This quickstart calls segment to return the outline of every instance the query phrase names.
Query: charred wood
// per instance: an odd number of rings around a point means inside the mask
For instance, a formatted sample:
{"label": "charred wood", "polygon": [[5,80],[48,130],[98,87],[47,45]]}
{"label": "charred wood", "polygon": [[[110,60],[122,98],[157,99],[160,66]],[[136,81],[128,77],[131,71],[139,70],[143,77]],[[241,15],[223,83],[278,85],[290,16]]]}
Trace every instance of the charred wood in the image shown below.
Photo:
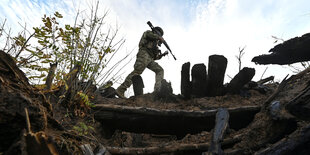
{"label": "charred wood", "polygon": [[310,47],[310,33],[308,33],[301,36],[302,37],[297,37],[293,38],[275,46],[275,47],[268,51],[272,54],[267,55],[263,55],[257,56],[252,59],[252,63],[253,62],[260,64],[280,64],[280,65],[296,63],[297,62],[309,61],[310,59],[310,55],[309,51]]}
{"label": "charred wood", "polygon": [[195,64],[192,68],[191,74],[192,76],[192,96],[195,97],[202,97],[206,96],[206,92],[207,80],[206,66],[203,64]]}
{"label": "charred wood", "polygon": [[255,153],[257,155],[273,155],[292,154],[308,154],[310,150],[309,148],[310,140],[310,126],[309,124],[295,131],[287,137],[284,138],[272,145]]}
{"label": "charred wood", "polygon": [[274,80],[274,76],[271,76],[264,79],[262,79],[256,82],[258,83],[256,84],[260,85],[264,84],[270,81],[273,81]]}
{"label": "charred wood", "polygon": [[305,120],[309,121],[310,119],[310,86],[308,86],[305,90],[301,92],[298,96],[288,103],[285,108],[287,110],[292,114],[297,117],[303,120]]}
{"label": "charred wood", "polygon": [[191,91],[192,87],[191,89],[190,74],[190,62],[189,62],[182,64],[181,79],[181,93],[184,97],[185,99],[189,99],[191,95]]}
{"label": "charred wood", "polygon": [[140,75],[136,75],[132,77],[132,79],[134,94],[135,96],[142,95],[143,95],[143,91],[144,85],[142,77]]}
{"label": "charred wood", "polygon": [[265,102],[263,104],[262,110],[264,110],[264,111],[268,109],[268,107],[274,99],[284,88],[290,79],[287,79],[288,75],[281,81],[281,82],[277,88],[275,92],[273,92],[273,94],[269,96]]}
{"label": "charred wood", "polygon": [[[202,131],[209,131],[214,128],[215,124],[215,117],[217,110],[196,111],[182,110],[162,110],[150,108],[138,107],[132,107],[116,105],[101,104],[97,104],[94,110],[97,111],[94,116],[96,120],[100,121],[102,125],[114,130],[115,129],[119,129],[125,131],[139,133],[167,134],[174,135],[181,137],[189,133],[193,134],[198,133]],[[241,128],[246,127],[253,119],[255,114],[260,111],[260,106],[247,106],[249,107],[231,108],[228,109],[231,118],[229,122],[231,128],[237,130]],[[246,115],[248,117],[243,117]]]}
{"label": "charred wood", "polygon": [[223,139],[225,133],[228,128],[229,117],[229,113],[228,113],[227,109],[219,108],[217,112],[216,117],[215,127],[213,131],[212,137],[209,149],[207,154],[214,155],[223,154],[223,151],[221,147],[221,143]]}
{"label": "charred wood", "polygon": [[230,82],[227,86],[227,91],[228,93],[232,93],[235,94],[240,93],[240,91],[244,85],[251,81],[251,80],[255,74],[255,69],[251,68],[248,68],[246,67],[242,69]]}
{"label": "charred wood", "polygon": [[227,65],[227,60],[224,56],[220,55],[213,55],[209,56],[208,70],[207,87],[207,96],[218,96],[223,95],[223,83],[225,75],[225,73]]}

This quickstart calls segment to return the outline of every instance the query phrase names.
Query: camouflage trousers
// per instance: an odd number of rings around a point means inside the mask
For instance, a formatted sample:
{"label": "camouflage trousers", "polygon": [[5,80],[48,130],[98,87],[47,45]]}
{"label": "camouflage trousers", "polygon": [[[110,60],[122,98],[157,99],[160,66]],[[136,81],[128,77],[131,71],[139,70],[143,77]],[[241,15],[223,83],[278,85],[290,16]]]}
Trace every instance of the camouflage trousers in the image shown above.
{"label": "camouflage trousers", "polygon": [[155,83],[154,90],[158,90],[159,89],[161,85],[161,81],[163,80],[164,75],[164,71],[162,67],[157,63],[154,60],[148,53],[145,49],[139,49],[139,51],[136,57],[136,61],[134,65],[134,69],[126,78],[124,82],[120,85],[118,89],[124,91],[131,86],[132,82],[132,80],[131,80],[133,76],[142,74],[146,67],[154,72],[155,72]]}

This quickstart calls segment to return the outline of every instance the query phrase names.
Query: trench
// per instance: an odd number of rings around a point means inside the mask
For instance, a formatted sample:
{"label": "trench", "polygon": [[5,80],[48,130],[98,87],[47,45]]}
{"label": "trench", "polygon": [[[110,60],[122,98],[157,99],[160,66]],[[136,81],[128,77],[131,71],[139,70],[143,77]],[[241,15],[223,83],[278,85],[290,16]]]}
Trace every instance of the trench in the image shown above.
{"label": "trench", "polygon": [[[136,109],[130,108],[126,109],[123,105],[121,109],[101,106],[97,106],[97,110],[101,110],[95,114],[95,119],[101,122],[103,128],[111,135],[114,130],[118,130],[136,133],[145,133],[163,135],[176,135],[178,139],[182,139],[185,135],[190,134],[195,134],[203,132],[201,131],[206,131],[210,132],[214,128],[215,124],[215,120],[216,110],[212,110],[196,112],[192,111],[180,111],[149,109],[144,108],[142,109]],[[246,127],[253,121],[255,114],[260,111],[260,107],[239,107],[241,108],[229,109],[230,116],[229,123],[229,127],[235,130],[239,130]],[[107,133],[104,134],[109,136]]]}

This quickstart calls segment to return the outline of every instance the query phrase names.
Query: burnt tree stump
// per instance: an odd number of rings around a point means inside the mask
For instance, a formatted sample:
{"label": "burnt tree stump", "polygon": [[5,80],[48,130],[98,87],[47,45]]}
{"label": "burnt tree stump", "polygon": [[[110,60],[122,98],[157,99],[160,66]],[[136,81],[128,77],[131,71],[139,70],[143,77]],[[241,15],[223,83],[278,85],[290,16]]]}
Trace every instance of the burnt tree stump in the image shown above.
{"label": "burnt tree stump", "polygon": [[189,99],[191,95],[191,90],[190,73],[190,62],[189,62],[182,64],[181,77],[181,93],[184,97],[185,99]]}
{"label": "burnt tree stump", "polygon": [[192,69],[192,96],[195,97],[202,97],[206,96],[206,92],[207,78],[206,67],[205,65],[201,63],[202,64],[195,64]]}
{"label": "burnt tree stump", "polygon": [[135,96],[142,95],[143,95],[143,91],[144,85],[142,77],[140,75],[136,75],[132,77],[132,79],[134,94]]}
{"label": "burnt tree stump", "polygon": [[220,55],[213,55],[209,56],[208,70],[207,87],[207,96],[218,96],[223,95],[223,83],[225,75],[225,73],[227,65],[227,60],[224,56]]}
{"label": "burnt tree stump", "polygon": [[227,87],[227,93],[230,93],[235,94],[240,93],[240,91],[244,85],[251,81],[255,74],[255,69],[253,68],[244,67],[230,82]]}

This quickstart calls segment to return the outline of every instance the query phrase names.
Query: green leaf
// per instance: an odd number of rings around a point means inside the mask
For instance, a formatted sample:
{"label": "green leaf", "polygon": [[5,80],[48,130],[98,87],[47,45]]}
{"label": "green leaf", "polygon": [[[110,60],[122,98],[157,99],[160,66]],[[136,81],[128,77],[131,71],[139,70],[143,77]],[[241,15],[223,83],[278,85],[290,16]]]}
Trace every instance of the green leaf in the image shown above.
{"label": "green leaf", "polygon": [[63,16],[57,11],[53,14],[58,18],[63,18]]}

